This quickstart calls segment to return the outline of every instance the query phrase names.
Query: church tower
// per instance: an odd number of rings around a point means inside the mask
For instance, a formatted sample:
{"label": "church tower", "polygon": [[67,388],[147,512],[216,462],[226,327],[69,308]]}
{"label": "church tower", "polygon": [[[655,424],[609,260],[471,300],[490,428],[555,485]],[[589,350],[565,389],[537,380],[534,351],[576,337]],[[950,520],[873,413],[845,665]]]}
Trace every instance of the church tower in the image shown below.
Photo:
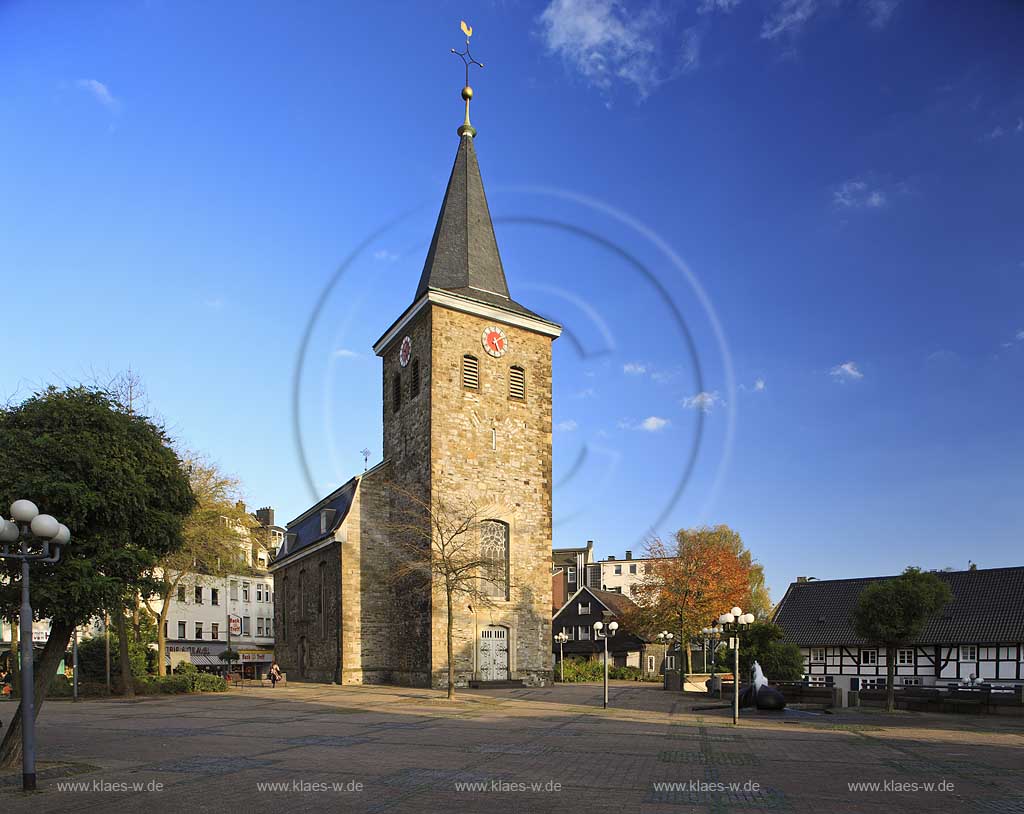
{"label": "church tower", "polygon": [[[481,584],[488,596],[481,602],[458,598],[454,625],[457,680],[550,680],[551,670],[552,354],[552,343],[562,329],[512,299],[496,241],[474,145],[476,132],[468,120],[472,91],[467,82],[462,94],[467,106],[455,160],[413,302],[373,346],[383,363],[384,456],[397,489],[389,496],[391,516],[401,511],[402,491],[435,504],[440,497],[448,506],[475,507],[480,521],[478,534],[481,553],[505,576],[500,582]],[[401,597],[394,624],[399,647],[392,649],[392,679],[404,683],[441,685],[447,681],[446,618],[445,596],[436,579],[430,595]]]}

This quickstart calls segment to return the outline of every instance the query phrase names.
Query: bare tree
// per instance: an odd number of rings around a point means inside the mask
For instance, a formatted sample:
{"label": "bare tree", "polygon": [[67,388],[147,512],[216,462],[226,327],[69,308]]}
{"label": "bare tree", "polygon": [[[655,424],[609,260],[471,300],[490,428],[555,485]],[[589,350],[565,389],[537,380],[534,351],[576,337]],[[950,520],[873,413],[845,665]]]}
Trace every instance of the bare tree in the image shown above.
{"label": "bare tree", "polygon": [[467,599],[479,606],[493,605],[493,588],[505,594],[509,588],[505,562],[498,562],[484,553],[481,538],[484,516],[476,504],[438,495],[428,499],[400,485],[390,484],[390,488],[405,505],[386,526],[397,562],[391,579],[399,583],[412,581],[433,592],[443,589],[446,606],[447,698],[452,700],[455,695],[454,622],[456,600]]}

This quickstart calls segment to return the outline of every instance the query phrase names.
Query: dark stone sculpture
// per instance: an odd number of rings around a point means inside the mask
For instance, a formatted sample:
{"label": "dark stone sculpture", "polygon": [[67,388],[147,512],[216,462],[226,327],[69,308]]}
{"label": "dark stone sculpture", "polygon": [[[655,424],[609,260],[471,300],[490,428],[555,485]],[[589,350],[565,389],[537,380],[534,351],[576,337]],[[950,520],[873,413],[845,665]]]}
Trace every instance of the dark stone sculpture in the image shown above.
{"label": "dark stone sculpture", "polygon": [[777,711],[785,708],[786,702],[782,693],[778,690],[769,686],[759,664],[755,661],[752,670],[752,682],[740,691],[740,707],[755,707],[760,710],[770,710]]}

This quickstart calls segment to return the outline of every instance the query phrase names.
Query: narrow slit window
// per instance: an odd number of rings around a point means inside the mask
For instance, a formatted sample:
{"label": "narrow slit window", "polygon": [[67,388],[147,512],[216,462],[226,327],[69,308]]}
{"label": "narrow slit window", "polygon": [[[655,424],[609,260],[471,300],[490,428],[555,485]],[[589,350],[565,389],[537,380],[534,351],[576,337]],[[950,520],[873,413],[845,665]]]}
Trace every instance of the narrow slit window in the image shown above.
{"label": "narrow slit window", "polygon": [[525,371],[522,367],[516,366],[511,366],[509,376],[509,397],[514,400],[525,401],[526,395],[526,380]]}
{"label": "narrow slit window", "polygon": [[401,383],[400,374],[396,373],[393,379],[393,393],[392,391],[393,412],[398,412],[401,405]]}
{"label": "narrow slit window", "polygon": [[418,358],[412,360],[411,367],[412,367],[411,380],[411,397],[414,398],[419,395],[420,387],[420,370],[419,361]]}
{"label": "narrow slit window", "polygon": [[467,389],[479,390],[479,364],[476,357],[467,354],[463,356],[462,375],[462,379],[463,387]]}

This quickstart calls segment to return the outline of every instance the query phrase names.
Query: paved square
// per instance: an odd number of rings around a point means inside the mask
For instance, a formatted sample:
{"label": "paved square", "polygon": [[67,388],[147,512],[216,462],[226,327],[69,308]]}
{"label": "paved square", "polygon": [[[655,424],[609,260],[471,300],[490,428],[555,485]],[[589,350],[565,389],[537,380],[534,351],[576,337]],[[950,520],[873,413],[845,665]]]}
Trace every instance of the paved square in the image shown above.
{"label": "paved square", "polygon": [[[39,719],[40,792],[25,798],[19,790],[20,772],[0,774],[0,812],[258,811],[431,812],[789,812],[1024,812],[1024,719],[848,712],[832,715],[796,711],[750,716],[735,729],[725,710],[690,711],[699,698],[666,693],[655,687],[623,683],[612,686],[612,710],[600,709],[600,686],[584,685],[499,691],[464,691],[453,705],[435,691],[384,687],[343,688],[315,685],[236,690],[231,694],[47,703]],[[0,702],[0,719],[8,723],[17,705]],[[850,783],[878,783],[878,789],[851,790]]]}

